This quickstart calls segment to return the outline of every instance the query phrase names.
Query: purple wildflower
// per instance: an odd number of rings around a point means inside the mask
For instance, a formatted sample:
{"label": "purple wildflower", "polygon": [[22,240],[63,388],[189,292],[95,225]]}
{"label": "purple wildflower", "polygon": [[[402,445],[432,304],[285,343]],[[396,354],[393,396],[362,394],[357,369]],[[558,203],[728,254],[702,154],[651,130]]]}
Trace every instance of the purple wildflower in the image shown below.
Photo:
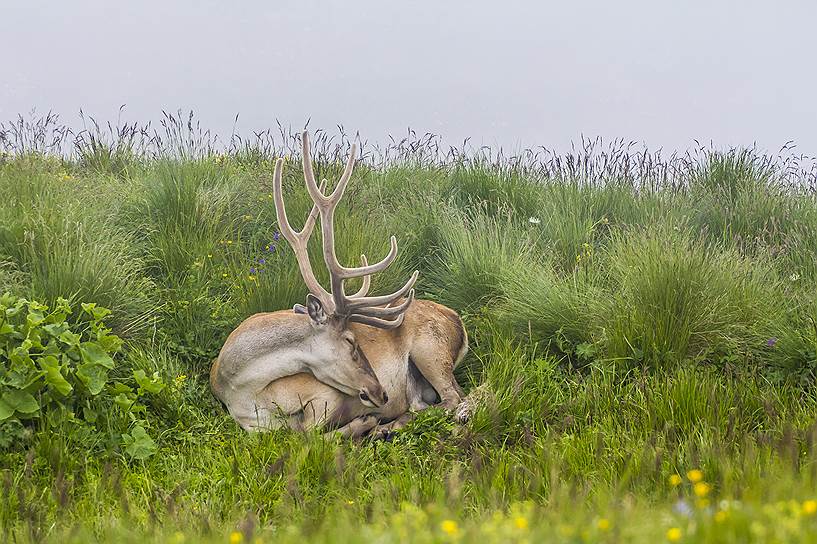
{"label": "purple wildflower", "polygon": [[264,265],[266,262],[264,258],[262,257],[263,258],[259,258],[258,261],[259,264]]}
{"label": "purple wildflower", "polygon": [[679,499],[673,506],[673,511],[680,515],[687,517],[692,517],[694,512],[690,505],[682,499]]}
{"label": "purple wildflower", "polygon": [[776,337],[772,337],[767,340],[766,345],[769,347],[774,347],[777,343],[778,339]]}
{"label": "purple wildflower", "polygon": [[273,236],[273,240],[274,242],[278,242],[280,238],[280,234],[278,231],[274,231]]}
{"label": "purple wildflower", "polygon": [[268,249],[269,253],[270,251],[271,253],[276,251],[276,246],[272,244],[270,244],[267,249]]}
{"label": "purple wildflower", "polygon": [[249,270],[250,274],[255,274],[257,271],[255,267],[251,267]]}

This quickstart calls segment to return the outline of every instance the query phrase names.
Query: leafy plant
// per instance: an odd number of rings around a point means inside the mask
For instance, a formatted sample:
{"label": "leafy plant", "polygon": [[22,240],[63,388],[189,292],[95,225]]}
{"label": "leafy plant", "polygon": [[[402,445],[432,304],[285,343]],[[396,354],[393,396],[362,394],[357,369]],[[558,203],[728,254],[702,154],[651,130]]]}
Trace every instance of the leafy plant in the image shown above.
{"label": "leafy plant", "polygon": [[[92,303],[83,303],[73,322],[68,321],[74,310],[66,299],[59,298],[53,308],[38,302],[7,294],[0,297],[0,419],[1,435],[18,434],[22,427],[31,426],[38,421],[52,428],[74,424],[100,430],[105,428],[126,429],[145,408],[137,402],[142,394],[160,392],[164,386],[158,375],[148,376],[142,369],[132,372],[136,387],[111,378],[115,365],[114,356],[122,349],[122,341],[102,322],[111,312]],[[0,447],[10,447],[11,440],[0,440]],[[140,448],[140,457],[148,449]]]}

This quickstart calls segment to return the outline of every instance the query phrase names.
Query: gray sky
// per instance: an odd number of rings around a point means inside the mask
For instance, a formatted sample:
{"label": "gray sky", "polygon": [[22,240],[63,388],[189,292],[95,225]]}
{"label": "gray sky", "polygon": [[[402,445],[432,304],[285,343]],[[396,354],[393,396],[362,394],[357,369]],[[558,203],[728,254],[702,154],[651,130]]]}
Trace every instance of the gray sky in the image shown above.
{"label": "gray sky", "polygon": [[471,135],[474,142],[514,149],[541,145],[562,150],[582,135],[638,140],[651,148],[686,149],[695,138],[721,146],[757,144],[774,152],[790,138],[802,153],[817,154],[817,1],[653,1],[581,2],[426,0],[409,2],[332,0],[155,1],[82,0],[53,2],[0,0],[0,32],[4,45],[0,73],[0,119],[7,120],[21,112],[54,110],[67,122],[77,124],[79,108],[100,119],[115,120],[119,106],[126,103],[125,120],[157,120],[162,110],[193,109],[204,126],[229,136],[237,112],[239,133],[274,126],[275,119],[298,128],[310,117],[312,129],[340,124],[369,140],[385,141],[387,134],[402,135],[407,128],[438,133],[454,144]]}

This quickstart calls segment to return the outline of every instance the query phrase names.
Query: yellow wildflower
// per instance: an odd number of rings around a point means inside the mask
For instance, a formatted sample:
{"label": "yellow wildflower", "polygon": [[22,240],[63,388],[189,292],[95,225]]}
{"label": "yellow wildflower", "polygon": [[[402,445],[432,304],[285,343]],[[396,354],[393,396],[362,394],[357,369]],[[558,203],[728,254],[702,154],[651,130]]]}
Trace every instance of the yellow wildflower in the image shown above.
{"label": "yellow wildflower", "polygon": [[693,491],[697,496],[702,498],[707,496],[711,490],[711,486],[704,482],[699,482],[694,485]]}
{"label": "yellow wildflower", "polygon": [[667,530],[666,536],[667,540],[671,542],[679,542],[682,537],[682,532],[680,528],[676,527],[673,527]]}
{"label": "yellow wildflower", "polygon": [[669,478],[669,482],[671,486],[676,487],[682,483],[682,478],[680,475],[676,474],[672,474]]}
{"label": "yellow wildflower", "polygon": [[696,483],[700,482],[703,478],[703,472],[698,469],[693,469],[687,472],[687,477],[691,483]]}
{"label": "yellow wildflower", "polygon": [[559,528],[561,535],[567,537],[571,537],[575,535],[576,531],[574,527],[569,525],[561,525]]}
{"label": "yellow wildflower", "polygon": [[256,276],[252,275],[248,275],[248,280],[250,281],[254,281],[256,280]]}
{"label": "yellow wildflower", "polygon": [[459,527],[456,521],[447,519],[441,523],[441,527],[442,531],[451,536],[457,536],[459,533]]}
{"label": "yellow wildflower", "polygon": [[605,531],[609,530],[610,526],[611,525],[609,520],[605,518],[602,518],[598,520],[597,525],[598,529]]}
{"label": "yellow wildflower", "polygon": [[223,273],[222,276],[222,278],[227,278],[228,276],[228,274],[227,273]]}
{"label": "yellow wildflower", "polygon": [[802,512],[804,515],[811,516],[817,513],[817,500],[805,500],[802,505]]}
{"label": "yellow wildflower", "polygon": [[714,518],[715,522],[720,523],[724,522],[727,518],[727,513],[728,512],[721,510],[714,515]]}
{"label": "yellow wildflower", "polygon": [[230,534],[229,539],[230,544],[239,544],[243,541],[243,537],[242,533],[235,531]]}
{"label": "yellow wildflower", "polygon": [[230,245],[234,242],[231,240],[227,240],[226,243],[228,245]]}
{"label": "yellow wildflower", "polygon": [[527,529],[529,525],[528,523],[528,519],[523,516],[519,516],[514,519],[514,521],[515,525],[518,529],[523,530]]}

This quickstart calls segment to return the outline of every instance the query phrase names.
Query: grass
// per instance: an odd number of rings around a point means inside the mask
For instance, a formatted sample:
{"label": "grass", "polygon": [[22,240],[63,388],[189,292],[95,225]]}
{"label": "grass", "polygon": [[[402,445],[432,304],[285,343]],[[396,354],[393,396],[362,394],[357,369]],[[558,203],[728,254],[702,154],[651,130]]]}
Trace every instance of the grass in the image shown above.
{"label": "grass", "polygon": [[[445,303],[463,314],[473,347],[457,377],[480,402],[472,421],[459,427],[441,410],[427,410],[390,442],[346,442],[283,430],[256,436],[242,432],[211,398],[207,378],[208,365],[231,330],[251,313],[287,308],[306,295],[291,252],[278,238],[269,187],[273,158],[288,155],[284,186],[291,219],[298,225],[311,205],[299,177],[296,139],[267,132],[221,145],[191,119],[168,115],[160,131],[138,126],[91,128],[74,135],[50,116],[0,125],[0,289],[50,302],[61,296],[112,308],[108,324],[128,341],[118,368],[159,373],[168,387],[149,398],[139,417],[158,446],[158,453],[140,462],[125,455],[119,437],[101,429],[37,422],[13,442],[0,440],[0,530],[5,541],[240,542],[472,541],[501,542],[817,542],[817,436],[815,380],[817,369],[817,183],[809,162],[795,156],[768,157],[751,150],[702,150],[672,158],[591,140],[571,154],[527,153],[515,158],[442,149],[433,137],[413,135],[384,149],[363,146],[363,158],[337,216],[338,254],[345,263],[384,254],[389,234],[397,235],[402,254],[386,275],[374,279],[373,291],[393,290],[413,269],[420,269],[419,295]],[[339,172],[350,140],[318,132],[315,139],[317,173],[332,180]],[[317,235],[312,260],[321,263]]]}

